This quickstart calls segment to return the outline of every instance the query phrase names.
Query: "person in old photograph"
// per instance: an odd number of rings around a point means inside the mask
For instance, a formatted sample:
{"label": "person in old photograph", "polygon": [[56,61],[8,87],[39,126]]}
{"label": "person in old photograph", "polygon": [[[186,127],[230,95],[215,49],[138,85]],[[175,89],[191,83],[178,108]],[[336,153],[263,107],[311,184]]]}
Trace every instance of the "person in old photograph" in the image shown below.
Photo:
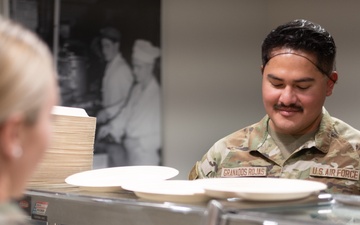
{"label": "person in old photograph", "polygon": [[[101,103],[102,107],[97,115],[98,130],[101,126],[108,125],[117,126],[114,119],[121,111],[130,96],[130,89],[134,83],[134,79],[132,73],[131,68],[123,57],[120,51],[121,37],[119,30],[113,27],[107,27],[100,30],[100,46],[102,55],[106,63],[105,71],[102,79],[101,88]],[[95,145],[95,151],[100,152],[105,152],[110,151],[114,146],[106,139],[99,140],[97,137],[98,142]]]}
{"label": "person in old photograph", "polygon": [[339,75],[335,69],[336,46],[333,38],[322,26],[307,20],[295,20],[279,26],[268,34],[262,45],[262,92],[263,102],[267,115],[259,122],[231,134],[216,142],[204,156],[201,161],[197,161],[189,175],[190,179],[221,177],[243,177],[248,176],[305,179],[323,182],[328,185],[327,192],[334,193],[360,194],[360,182],[359,178],[360,160],[360,132],[344,122],[331,116],[324,107],[326,97],[331,96]]}
{"label": "person in old photograph", "polygon": [[108,154],[108,166],[135,165],[160,165],[161,135],[161,108],[160,87],[154,75],[154,68],[156,60],[160,55],[160,49],[152,45],[149,41],[143,40],[136,40],[133,48],[132,59],[133,72],[134,72],[136,83],[132,90],[130,98],[127,104],[114,120],[110,123],[100,128],[98,135],[100,139],[110,135],[116,144],[117,148],[112,148],[107,150]]}
{"label": "person in old photograph", "polygon": [[115,28],[111,27],[107,27],[100,30],[100,40],[101,48],[104,59],[106,62],[106,66],[104,74],[102,81],[101,94],[102,92],[102,103],[103,109],[101,109],[97,116],[97,121],[101,124],[110,122],[119,112],[121,108],[124,104],[129,95],[130,89],[134,80],[130,67],[120,52],[121,36],[120,32]]}
{"label": "person in old photograph", "polygon": [[28,181],[34,172],[37,166],[42,159],[46,150],[50,145],[52,133],[52,118],[51,113],[54,105],[58,103],[59,93],[57,83],[57,76],[50,51],[47,47],[35,34],[16,23],[2,17],[0,17],[0,108],[0,220],[0,225],[18,225],[33,224],[28,221],[28,216],[15,204],[16,200],[23,196]]}

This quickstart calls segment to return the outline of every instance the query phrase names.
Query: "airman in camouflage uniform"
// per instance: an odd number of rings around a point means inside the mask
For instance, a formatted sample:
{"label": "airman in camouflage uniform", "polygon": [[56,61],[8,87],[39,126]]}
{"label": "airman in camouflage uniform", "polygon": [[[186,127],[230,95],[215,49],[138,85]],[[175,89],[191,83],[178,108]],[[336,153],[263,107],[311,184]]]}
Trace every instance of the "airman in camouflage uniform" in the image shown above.
{"label": "airman in camouflage uniform", "polygon": [[327,111],[323,109],[323,117],[319,129],[314,138],[309,140],[297,149],[286,159],[282,156],[281,152],[267,131],[269,117],[265,116],[260,122],[240,130],[216,142],[199,163],[197,162],[190,174],[189,179],[221,177],[270,177],[314,180],[323,182],[328,185],[328,192],[335,193],[345,193],[360,194],[359,170],[360,168],[360,132],[350,126],[344,122],[329,115]]}
{"label": "airman in camouflage uniform", "polygon": [[[318,25],[306,20],[296,20],[280,26],[271,32],[265,40],[262,47],[263,67],[263,82],[262,86],[263,100],[267,115],[259,122],[229,135],[216,142],[204,156],[201,161],[197,162],[189,174],[189,179],[224,177],[265,177],[299,179],[319,181],[327,184],[327,192],[332,193],[360,194],[360,132],[344,122],[331,116],[323,106],[326,97],[331,95],[333,87],[338,78],[334,66],[336,47],[331,35]],[[295,136],[295,145],[286,141]]]}

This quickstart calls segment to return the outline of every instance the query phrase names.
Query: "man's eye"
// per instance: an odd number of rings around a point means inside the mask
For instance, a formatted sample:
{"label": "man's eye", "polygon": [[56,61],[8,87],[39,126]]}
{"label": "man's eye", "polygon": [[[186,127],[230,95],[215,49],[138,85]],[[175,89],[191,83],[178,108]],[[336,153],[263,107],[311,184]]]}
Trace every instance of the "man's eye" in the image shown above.
{"label": "man's eye", "polygon": [[308,89],[310,86],[298,86],[299,89],[304,90]]}
{"label": "man's eye", "polygon": [[283,86],[283,84],[279,83],[281,84],[277,83],[272,83],[271,82],[272,86],[279,88]]}

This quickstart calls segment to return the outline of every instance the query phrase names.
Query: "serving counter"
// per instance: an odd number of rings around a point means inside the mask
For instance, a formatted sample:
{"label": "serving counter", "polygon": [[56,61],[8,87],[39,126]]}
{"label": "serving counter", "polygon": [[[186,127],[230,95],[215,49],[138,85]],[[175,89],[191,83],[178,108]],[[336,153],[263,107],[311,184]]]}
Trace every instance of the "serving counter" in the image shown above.
{"label": "serving counter", "polygon": [[35,224],[64,225],[116,225],[120,224],[143,225],[161,225],[165,224],[176,225],[187,225],[191,224],[212,225],[260,224],[264,225],[327,224],[360,224],[360,196],[352,196],[321,194],[308,197],[303,199],[287,201],[260,202],[246,201],[239,199],[228,199],[224,200],[216,199],[201,203],[190,203],[156,202],[138,198],[133,192],[122,190],[110,193],[92,192],[76,188],[61,190],[30,190],[26,191],[24,200],[20,201],[21,205],[29,214]]}

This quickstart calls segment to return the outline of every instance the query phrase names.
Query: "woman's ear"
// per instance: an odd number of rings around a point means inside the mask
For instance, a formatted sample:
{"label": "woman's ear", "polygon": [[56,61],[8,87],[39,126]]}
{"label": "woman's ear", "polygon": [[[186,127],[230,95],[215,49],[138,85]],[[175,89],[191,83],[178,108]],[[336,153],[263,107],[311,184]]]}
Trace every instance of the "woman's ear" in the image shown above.
{"label": "woman's ear", "polygon": [[21,143],[20,139],[20,135],[22,124],[22,117],[18,114],[11,116],[0,126],[0,143],[1,141],[0,153],[3,157],[9,160],[13,160],[20,157],[22,155],[22,151],[20,143]]}

